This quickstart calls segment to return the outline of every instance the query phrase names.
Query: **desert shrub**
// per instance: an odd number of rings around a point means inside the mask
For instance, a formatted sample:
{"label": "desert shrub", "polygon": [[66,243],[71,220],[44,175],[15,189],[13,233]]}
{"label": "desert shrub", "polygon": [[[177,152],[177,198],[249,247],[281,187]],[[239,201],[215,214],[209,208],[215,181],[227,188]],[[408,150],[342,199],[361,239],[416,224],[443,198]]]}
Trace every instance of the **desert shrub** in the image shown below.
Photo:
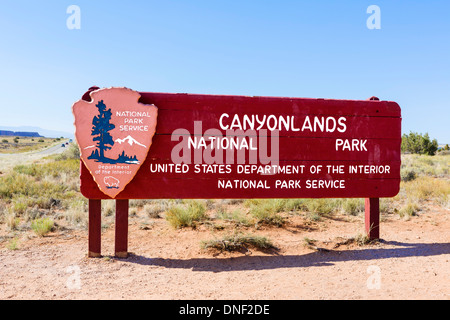
{"label": "desert shrub", "polygon": [[88,226],[88,216],[87,203],[87,199],[81,198],[83,199],[75,199],[70,202],[67,209],[64,211],[63,215],[64,219],[73,225],[77,226],[86,227]]}
{"label": "desert shrub", "polygon": [[[440,154],[435,156],[421,155],[415,155],[410,154],[406,155],[402,155],[401,175],[402,181],[409,181],[413,180],[419,176],[424,175],[439,177],[443,176],[448,175],[450,166],[450,157],[445,155]],[[410,172],[413,171],[414,173]]]}
{"label": "desert shrub", "polygon": [[15,198],[12,203],[12,209],[16,215],[23,215],[28,207],[27,198],[21,197],[17,198]]}
{"label": "desert shrub", "polygon": [[18,238],[14,238],[12,239],[11,239],[7,246],[7,249],[12,251],[20,249],[19,248],[19,243]]}
{"label": "desert shrub", "polygon": [[394,202],[395,200],[391,198],[380,198],[380,203],[379,201],[380,209],[380,213],[392,213],[394,209]]}
{"label": "desert shrub", "polygon": [[43,163],[26,165],[19,165],[13,168],[13,172],[19,173],[33,177],[40,180],[50,177],[55,178],[59,178],[65,175],[66,177],[79,179],[79,161],[74,159],[65,159],[63,160],[51,161]]}
{"label": "desert shrub", "polygon": [[221,204],[228,205],[235,205],[243,203],[246,200],[242,199],[222,199],[221,202]]}
{"label": "desert shrub", "polygon": [[308,212],[317,213],[321,215],[328,215],[332,213],[338,209],[339,208],[339,204],[337,199],[306,199],[303,204],[302,208]]}
{"label": "desert shrub", "polygon": [[340,202],[342,211],[347,214],[353,215],[355,216],[364,211],[365,206],[364,199],[356,198],[349,198],[347,199],[342,199]]}
{"label": "desert shrub", "polygon": [[303,246],[304,246],[310,249],[314,249],[316,248],[315,243],[316,245],[317,240],[311,239],[307,237],[304,237],[303,240]]}
{"label": "desert shrub", "polygon": [[341,209],[340,199],[320,199],[304,199],[300,209],[305,212],[305,217],[312,221],[319,221],[322,217],[327,216]]}
{"label": "desert shrub", "polygon": [[411,181],[417,178],[417,174],[414,170],[410,169],[404,169],[402,168],[400,173],[401,179],[402,181],[406,182]]}
{"label": "desert shrub", "polygon": [[277,213],[284,212],[290,212],[305,211],[308,217],[312,218],[312,220],[316,220],[320,219],[320,216],[327,215],[339,210],[340,206],[340,199],[250,199],[244,201],[244,206],[249,208],[249,213],[262,222],[280,225],[284,223],[284,219]]}
{"label": "desert shrub", "polygon": [[65,160],[70,159],[79,160],[80,158],[80,153],[79,146],[75,143],[71,143],[67,149],[63,152],[60,154],[56,156],[56,160]]}
{"label": "desert shrub", "polygon": [[285,210],[288,211],[296,211],[302,208],[304,201],[304,199],[286,199],[285,202]]}
{"label": "desert shrub", "polygon": [[139,199],[131,199],[129,202],[130,209],[131,208],[142,208],[147,204],[151,203],[152,202],[151,200]]}
{"label": "desert shrub", "polygon": [[413,181],[407,182],[402,185],[402,187],[405,191],[407,198],[417,200],[415,201],[420,201],[438,199],[445,199],[450,193],[450,181],[442,179],[434,178],[426,176],[421,176]]}
{"label": "desert shrub", "polygon": [[359,246],[363,246],[371,243],[372,241],[367,234],[359,233],[357,235],[350,239]]}
{"label": "desert shrub", "polygon": [[161,200],[153,203],[145,204],[144,206],[144,210],[148,217],[153,218],[161,218],[160,214],[166,211],[170,206],[168,201]]}
{"label": "desert shrub", "polygon": [[114,215],[115,211],[115,201],[113,200],[104,200],[106,201],[102,201],[102,212],[105,217],[108,217]]}
{"label": "desert shrub", "polygon": [[304,199],[248,199],[243,202],[245,207],[249,208],[249,212],[257,221],[257,223],[272,224],[270,225],[282,226],[287,220],[278,214],[282,212],[287,212],[296,211],[304,207]]}
{"label": "desert shrub", "polygon": [[274,247],[271,241],[266,237],[248,234],[234,233],[236,234],[224,236],[222,239],[217,239],[205,241],[200,242],[203,249],[209,249],[211,248],[222,251],[239,251],[243,249],[248,250],[249,247],[262,250],[266,250]]}
{"label": "desert shrub", "polygon": [[52,219],[48,218],[41,218],[33,221],[32,220],[31,226],[32,230],[39,236],[44,236],[50,232],[54,227],[54,223]]}
{"label": "desert shrub", "polygon": [[257,223],[279,226],[277,227],[282,226],[285,222],[285,218],[278,214],[284,210],[284,206],[283,199],[269,199],[259,200],[253,199],[249,201],[249,214],[255,218]]}
{"label": "desert shrub", "polygon": [[16,213],[12,210],[8,210],[4,217],[4,221],[5,221],[7,227],[11,230],[15,230],[18,228],[20,221],[20,219],[18,218]]}
{"label": "desert shrub", "polygon": [[408,201],[407,204],[400,208],[399,213],[400,216],[403,217],[410,217],[416,215],[416,214],[419,210],[419,206],[416,202],[410,201]]}
{"label": "desert shrub", "polygon": [[175,228],[191,227],[195,227],[197,222],[207,219],[205,203],[196,200],[192,200],[184,203],[172,206],[168,209],[166,216],[166,220],[170,223],[169,224]]}
{"label": "desert shrub", "polygon": [[10,210],[14,211],[18,216],[22,215],[27,220],[35,218],[38,214],[41,215],[39,210],[62,209],[70,208],[72,201],[78,201],[83,198],[79,190],[79,160],[71,159],[62,160],[58,161],[53,158],[49,158],[40,163],[35,163],[27,165],[18,165],[8,172],[0,176],[0,200],[8,205]]}
{"label": "desert shrub", "polygon": [[[56,198],[65,199],[70,198],[71,194],[66,192],[67,190],[67,186],[56,182],[51,182],[47,180],[39,180],[27,175],[26,175],[13,172],[4,176],[0,177],[0,198],[5,199],[18,203],[20,198],[21,203],[26,203],[28,207],[33,207],[36,205],[42,208],[50,208],[52,205],[60,203]],[[17,204],[17,209],[23,204]]]}
{"label": "desert shrub", "polygon": [[32,176],[34,176],[38,173],[35,172],[37,171],[35,163],[31,165],[19,165],[14,167],[13,170],[16,172]]}
{"label": "desert shrub", "polygon": [[1,201],[0,202],[0,222],[2,218],[6,213],[8,213],[8,208],[5,202]]}
{"label": "desert shrub", "polygon": [[21,165],[15,167],[12,171],[5,175],[0,177],[0,198],[14,200],[20,198],[26,198],[27,207],[32,207],[37,206],[44,209],[49,209],[53,207],[63,207],[63,201],[71,199],[75,197],[80,197],[79,190],[79,179],[78,177],[79,163],[72,160],[66,160],[62,161],[55,161],[41,164]]}
{"label": "desert shrub", "polygon": [[41,216],[45,214],[45,212],[41,210],[40,210],[36,207],[32,207],[34,208],[28,208],[23,216],[24,220],[28,222],[29,221],[31,221],[41,217]]}
{"label": "desert shrub", "polygon": [[15,195],[29,195],[31,186],[32,182],[33,184],[33,180],[31,177],[13,172],[6,175],[0,177],[0,198],[6,199],[7,198],[11,198]]}
{"label": "desert shrub", "polygon": [[245,214],[244,214],[239,210],[237,209],[230,212],[229,212],[222,206],[218,206],[216,209],[216,218],[219,219],[227,221],[232,223],[236,226],[249,226],[252,224],[251,223]]}

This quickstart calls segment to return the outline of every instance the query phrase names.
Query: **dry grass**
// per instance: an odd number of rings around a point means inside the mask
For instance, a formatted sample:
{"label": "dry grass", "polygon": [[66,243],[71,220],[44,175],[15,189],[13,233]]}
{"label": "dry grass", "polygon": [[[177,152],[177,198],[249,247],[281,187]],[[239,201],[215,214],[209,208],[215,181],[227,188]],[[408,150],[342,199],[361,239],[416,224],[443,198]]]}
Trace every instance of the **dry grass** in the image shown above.
{"label": "dry grass", "polygon": [[42,218],[32,221],[31,225],[31,229],[39,236],[43,237],[44,236],[53,230],[54,226],[54,222],[52,219],[48,218]]}
{"label": "dry grass", "polygon": [[45,148],[55,145],[59,143],[61,139],[57,139],[40,137],[27,137],[5,136],[0,136],[0,153],[21,153],[39,150]]}
{"label": "dry grass", "polygon": [[185,227],[195,227],[201,221],[208,219],[208,217],[206,214],[206,207],[204,203],[200,201],[195,200],[191,200],[181,204],[172,206],[168,210],[166,215],[166,219],[172,227],[177,229]]}
{"label": "dry grass", "polygon": [[428,176],[421,176],[414,180],[403,183],[403,188],[405,192],[408,199],[412,199],[419,202],[423,201],[430,200],[434,201],[440,205],[447,203],[450,190],[450,183],[448,179],[435,178]]}
{"label": "dry grass", "polygon": [[215,216],[216,219],[224,221],[230,223],[235,227],[248,227],[255,223],[244,213],[240,210],[238,209],[234,209],[230,210],[226,207],[222,205],[219,206],[215,208],[216,215]]}
{"label": "dry grass", "polygon": [[247,201],[246,204],[249,208],[249,214],[255,219],[257,224],[261,224],[272,225],[280,227],[285,223],[285,218],[279,214],[281,212],[285,210],[284,205],[284,199],[269,199],[259,200],[253,199]]}
{"label": "dry grass", "polygon": [[27,222],[39,219],[44,215],[50,215],[58,219],[63,218],[71,224],[79,226],[86,226],[88,222],[82,221],[87,219],[85,205],[81,204],[87,202],[79,191],[79,160],[73,154],[73,148],[68,148],[64,154],[35,160],[32,156],[33,162],[18,164],[4,172],[0,177],[0,208],[0,218],[3,214],[2,221],[6,222],[9,229],[15,229],[21,221]]}
{"label": "dry grass", "polygon": [[409,218],[415,215],[420,209],[420,207],[418,203],[416,202],[410,201],[400,208],[399,213],[400,217],[404,217]]}
{"label": "dry grass", "polygon": [[435,156],[419,155],[402,155],[401,180],[400,192],[396,197],[389,199],[382,199],[381,206],[381,211],[387,213],[398,213],[400,217],[409,219],[413,216],[418,214],[425,203],[430,203],[449,210],[450,178],[449,170],[450,166],[450,155],[439,155]]}
{"label": "dry grass", "polygon": [[249,234],[236,233],[231,235],[227,235],[219,239],[210,240],[201,242],[202,249],[213,249],[221,251],[239,251],[243,250],[248,251],[249,248],[253,248],[259,250],[266,250],[274,248],[272,242],[266,237]]}

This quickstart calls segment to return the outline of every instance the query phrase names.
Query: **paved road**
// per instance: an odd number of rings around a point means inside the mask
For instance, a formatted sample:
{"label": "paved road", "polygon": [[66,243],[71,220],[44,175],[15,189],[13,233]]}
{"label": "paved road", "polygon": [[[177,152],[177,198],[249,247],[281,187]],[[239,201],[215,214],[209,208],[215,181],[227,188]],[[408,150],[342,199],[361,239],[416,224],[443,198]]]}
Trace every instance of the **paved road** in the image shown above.
{"label": "paved road", "polygon": [[[45,156],[53,154],[61,153],[66,150],[69,145],[67,145],[64,143],[69,142],[69,139],[64,139],[66,140],[61,140],[58,144],[53,146],[46,149],[34,151],[19,153],[0,153],[0,157],[14,157],[21,156],[25,157],[31,155],[40,155]],[[66,147],[61,146],[64,144],[65,146]]]}
{"label": "paved road", "polygon": [[70,140],[62,140],[62,141],[56,145],[43,150],[39,150],[30,152],[22,153],[18,153],[0,154],[0,174],[7,171],[11,169],[15,166],[22,164],[26,164],[52,154],[56,154],[61,153],[66,150],[69,145],[66,145],[66,147],[62,147],[62,144],[67,142]]}
{"label": "paved road", "polygon": [[[61,153],[66,150],[69,145],[66,145],[66,142],[69,142],[68,138],[67,140],[60,140],[62,141],[58,144],[49,148],[35,152],[33,153],[37,154],[44,155],[49,155],[54,154]],[[65,145],[65,147],[61,146],[64,145]]]}

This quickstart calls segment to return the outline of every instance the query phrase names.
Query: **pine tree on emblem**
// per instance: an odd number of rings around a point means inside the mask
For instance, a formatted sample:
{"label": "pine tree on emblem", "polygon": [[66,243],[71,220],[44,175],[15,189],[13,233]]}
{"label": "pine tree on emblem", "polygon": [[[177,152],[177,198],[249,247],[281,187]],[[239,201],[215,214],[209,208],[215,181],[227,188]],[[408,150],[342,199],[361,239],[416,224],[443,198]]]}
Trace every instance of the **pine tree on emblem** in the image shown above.
{"label": "pine tree on emblem", "polygon": [[114,144],[114,141],[112,137],[109,132],[115,128],[115,125],[110,122],[112,114],[111,109],[106,109],[106,105],[104,103],[101,99],[96,106],[99,111],[99,115],[94,117],[92,121],[92,128],[91,135],[94,136],[93,141],[97,141],[97,146],[98,150],[93,151],[89,159],[96,159],[102,162],[105,162],[105,160],[110,160],[109,158],[105,158],[104,153],[106,150],[110,150]]}

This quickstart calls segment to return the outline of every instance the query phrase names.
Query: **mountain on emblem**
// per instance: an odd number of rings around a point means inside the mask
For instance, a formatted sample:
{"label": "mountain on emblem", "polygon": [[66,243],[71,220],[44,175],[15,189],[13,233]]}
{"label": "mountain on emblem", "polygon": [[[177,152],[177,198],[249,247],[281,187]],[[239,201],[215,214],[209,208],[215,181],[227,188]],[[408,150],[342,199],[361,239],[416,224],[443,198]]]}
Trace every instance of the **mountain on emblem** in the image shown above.
{"label": "mountain on emblem", "polygon": [[158,110],[156,106],[138,103],[141,94],[126,88],[108,88],[94,91],[90,93],[92,102],[81,100],[75,103],[72,108],[75,119],[75,135],[80,148],[81,158],[93,177],[101,191],[114,199],[126,186],[131,181],[146,158],[155,133]]}
{"label": "mountain on emblem", "polygon": [[114,141],[120,144],[127,142],[131,147],[134,144],[147,148],[146,147],[145,145],[140,143],[135,139],[129,135],[127,137],[123,139],[119,139],[119,138]]}

